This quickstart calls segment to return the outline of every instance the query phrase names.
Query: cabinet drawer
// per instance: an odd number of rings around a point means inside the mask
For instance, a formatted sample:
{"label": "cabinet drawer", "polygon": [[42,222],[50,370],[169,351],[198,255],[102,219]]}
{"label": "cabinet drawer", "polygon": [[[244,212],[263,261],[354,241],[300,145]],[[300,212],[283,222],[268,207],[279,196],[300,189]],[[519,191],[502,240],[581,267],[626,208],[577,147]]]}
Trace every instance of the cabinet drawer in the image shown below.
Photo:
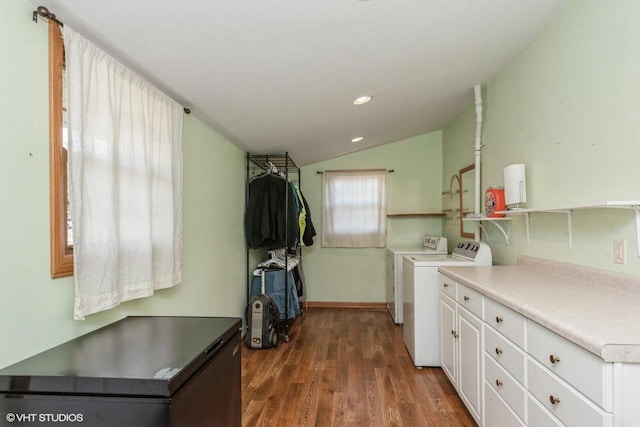
{"label": "cabinet drawer", "polygon": [[490,355],[520,383],[525,385],[525,377],[526,355],[522,350],[510,341],[505,338],[491,327],[485,325],[485,337],[484,346],[486,353]]}
{"label": "cabinet drawer", "polygon": [[535,398],[529,397],[528,400],[528,427],[564,427],[562,423],[561,423],[554,417],[544,408],[541,405]]}
{"label": "cabinet drawer", "polygon": [[478,292],[462,284],[458,283],[457,286],[457,302],[468,310],[474,314],[479,318],[482,318],[483,296]]}
{"label": "cabinet drawer", "polygon": [[525,318],[521,315],[499,303],[488,298],[485,298],[484,307],[484,319],[487,324],[490,325],[522,349],[525,349]]}
{"label": "cabinet drawer", "polygon": [[583,394],[608,411],[612,411],[612,364],[605,362],[597,356],[536,323],[531,321],[527,324],[528,350],[529,354],[548,369],[566,381]]}
{"label": "cabinet drawer", "polygon": [[535,360],[529,356],[528,361],[528,390],[546,409],[563,423],[569,426],[592,427],[601,427],[611,425],[611,414],[606,413],[566,383],[550,372]]}
{"label": "cabinet drawer", "polygon": [[456,301],[456,288],[457,282],[442,274],[440,274],[440,289],[443,293],[447,295]]}
{"label": "cabinet drawer", "polygon": [[521,419],[525,419],[526,394],[525,389],[510,375],[502,368],[498,364],[491,356],[485,354],[485,376],[486,384],[485,391],[489,387],[493,388],[496,393],[500,396]]}
{"label": "cabinet drawer", "polygon": [[484,425],[488,427],[494,427],[498,426],[503,427],[523,427],[524,425],[518,417],[518,416],[511,411],[508,406],[496,393],[494,389],[485,383],[485,419]]}

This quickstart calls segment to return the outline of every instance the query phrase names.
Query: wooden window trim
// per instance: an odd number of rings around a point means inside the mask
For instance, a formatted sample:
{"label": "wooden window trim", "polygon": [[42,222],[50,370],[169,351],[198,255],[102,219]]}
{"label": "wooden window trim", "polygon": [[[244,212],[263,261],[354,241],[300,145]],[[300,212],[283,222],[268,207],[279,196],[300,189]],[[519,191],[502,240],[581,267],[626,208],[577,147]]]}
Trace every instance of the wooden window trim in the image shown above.
{"label": "wooden window trim", "polygon": [[63,146],[62,132],[63,126],[63,94],[64,44],[61,29],[55,22],[49,21],[49,123],[50,145],[50,237],[51,259],[51,277],[55,278],[73,275],[73,248],[67,245],[67,160],[66,151]]}

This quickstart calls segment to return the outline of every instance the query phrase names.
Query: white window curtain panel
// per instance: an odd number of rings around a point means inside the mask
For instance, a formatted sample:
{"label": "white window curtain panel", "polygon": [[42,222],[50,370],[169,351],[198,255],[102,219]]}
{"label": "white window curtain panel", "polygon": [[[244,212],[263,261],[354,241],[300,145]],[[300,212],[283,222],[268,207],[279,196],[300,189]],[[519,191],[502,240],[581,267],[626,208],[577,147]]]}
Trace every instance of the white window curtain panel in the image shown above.
{"label": "white window curtain panel", "polygon": [[111,308],[125,301],[152,295],[155,290],[174,286],[181,281],[182,255],[182,133],[183,107],[143,80],[66,25],[64,33],[68,119],[67,125],[70,195],[73,229],[75,289],[74,317],[81,320],[87,315]]}
{"label": "white window curtain panel", "polygon": [[386,236],[386,170],[349,170],[347,171],[324,171],[323,176],[323,194],[322,247],[384,247]]}

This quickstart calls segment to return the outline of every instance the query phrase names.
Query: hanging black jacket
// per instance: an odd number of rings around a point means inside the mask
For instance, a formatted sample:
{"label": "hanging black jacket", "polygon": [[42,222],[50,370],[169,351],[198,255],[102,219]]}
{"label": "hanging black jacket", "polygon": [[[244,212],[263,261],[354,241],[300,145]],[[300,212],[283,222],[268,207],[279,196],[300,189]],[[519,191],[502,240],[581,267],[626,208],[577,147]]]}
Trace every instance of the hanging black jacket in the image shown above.
{"label": "hanging black jacket", "polygon": [[305,246],[309,246],[313,245],[313,239],[316,235],[316,231],[312,222],[311,217],[310,210],[306,200],[301,192],[302,197],[302,201],[304,205],[306,213],[306,226],[303,235],[302,239]]}
{"label": "hanging black jacket", "polygon": [[264,248],[268,250],[286,247],[292,248],[296,246],[299,234],[298,210],[294,199],[295,195],[287,180],[282,177],[271,174],[266,174],[254,178],[249,184],[249,197],[245,219],[245,232],[248,248]]}

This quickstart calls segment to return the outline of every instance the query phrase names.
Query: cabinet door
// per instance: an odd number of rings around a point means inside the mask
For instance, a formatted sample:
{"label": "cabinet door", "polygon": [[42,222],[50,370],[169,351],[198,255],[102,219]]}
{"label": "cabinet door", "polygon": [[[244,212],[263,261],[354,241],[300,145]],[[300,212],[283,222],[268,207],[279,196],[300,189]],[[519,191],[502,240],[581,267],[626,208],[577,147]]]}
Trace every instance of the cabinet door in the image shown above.
{"label": "cabinet door", "polygon": [[456,324],[455,320],[456,316],[456,306],[455,302],[445,295],[441,293],[440,306],[441,328],[440,334],[441,344],[441,367],[453,385],[457,388],[456,379],[456,368],[455,364],[456,360]]}
{"label": "cabinet door", "polygon": [[458,393],[472,415],[479,424],[482,406],[481,397],[482,377],[481,360],[482,362],[481,322],[479,319],[462,307],[458,307],[458,331],[459,337],[458,362]]}

